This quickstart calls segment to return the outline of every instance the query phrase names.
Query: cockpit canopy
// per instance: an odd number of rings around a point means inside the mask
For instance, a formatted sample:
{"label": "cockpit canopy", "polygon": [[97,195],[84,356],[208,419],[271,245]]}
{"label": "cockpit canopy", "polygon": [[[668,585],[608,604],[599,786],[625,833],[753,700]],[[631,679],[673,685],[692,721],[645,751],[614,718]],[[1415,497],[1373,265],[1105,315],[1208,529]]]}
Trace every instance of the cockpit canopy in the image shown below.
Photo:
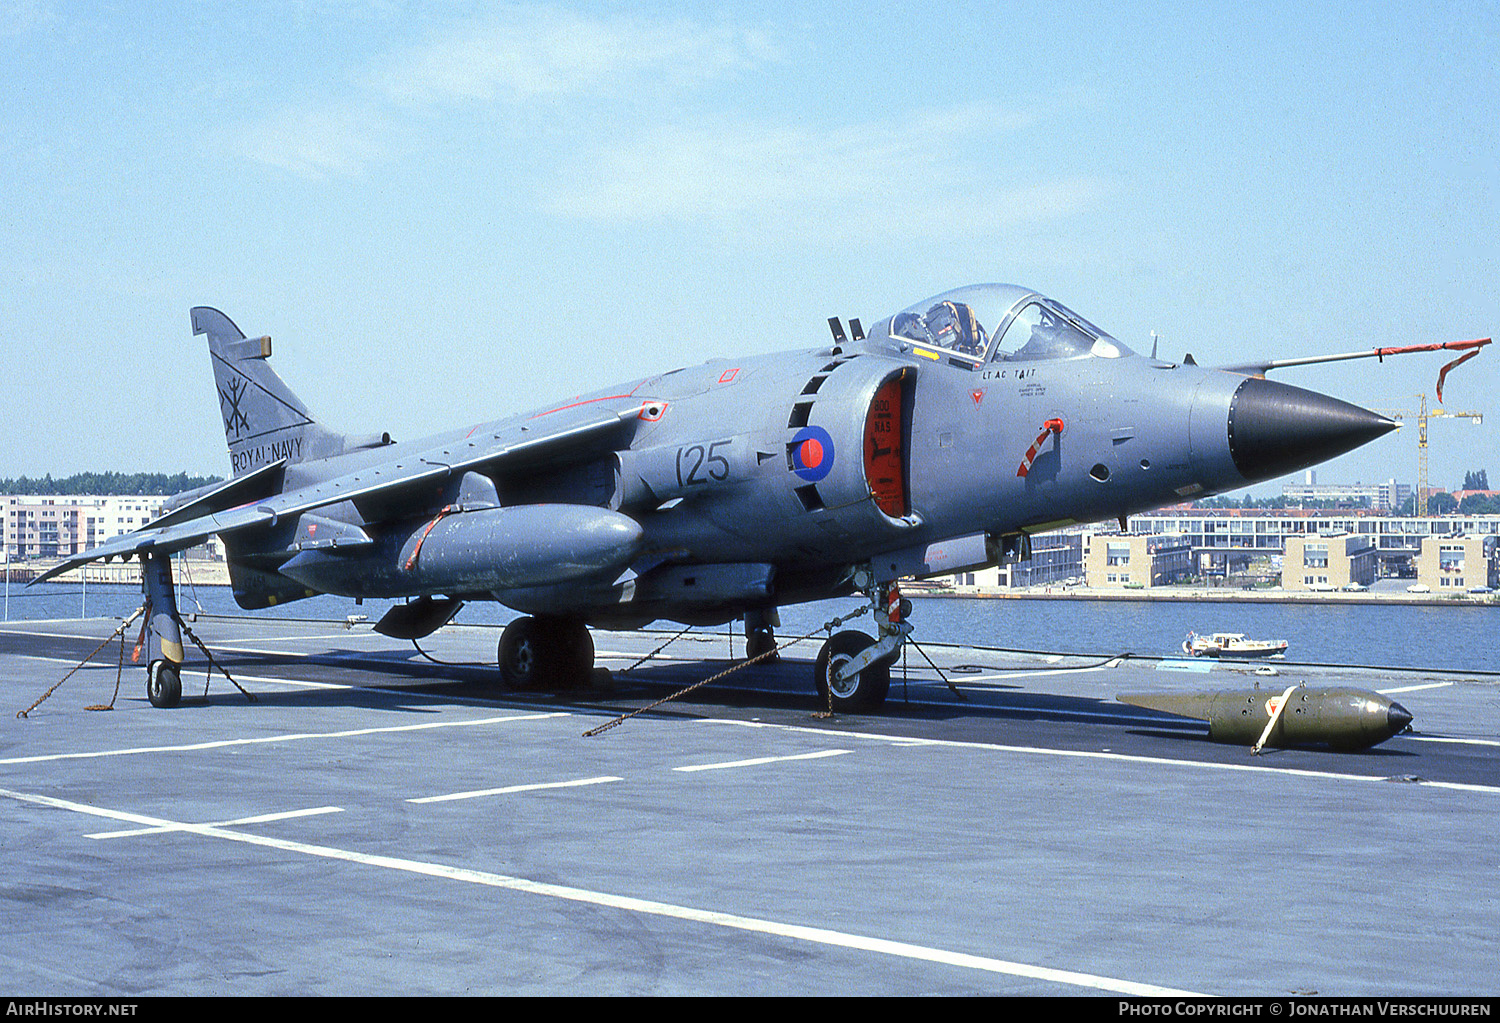
{"label": "cockpit canopy", "polygon": [[1115,358],[1132,353],[1126,346],[1062,305],[1023,287],[1000,284],[984,284],[955,289],[916,304],[875,325],[868,334],[872,340],[887,342],[933,360],[947,359],[950,363],[975,369],[989,362],[1049,360],[1088,356]]}

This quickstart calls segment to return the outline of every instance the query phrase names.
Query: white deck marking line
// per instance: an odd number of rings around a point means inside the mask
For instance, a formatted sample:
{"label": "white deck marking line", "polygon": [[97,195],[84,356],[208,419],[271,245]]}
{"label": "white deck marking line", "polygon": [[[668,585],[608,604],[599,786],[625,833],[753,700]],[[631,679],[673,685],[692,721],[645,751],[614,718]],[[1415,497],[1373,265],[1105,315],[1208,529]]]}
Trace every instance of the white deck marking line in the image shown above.
{"label": "white deck marking line", "polygon": [[[323,635],[315,634],[311,635],[255,636],[255,643],[265,643],[345,639],[353,637],[373,637],[386,639],[371,630],[345,630],[336,633]],[[215,644],[216,649],[234,650],[238,648],[233,645],[231,640],[231,645]]]}
{"label": "white deck marking line", "polygon": [[817,759],[852,753],[849,749],[831,749],[821,751],[792,755],[765,757],[707,764],[675,767],[671,769],[678,772],[693,772],[739,768],[781,762]]}
{"label": "white deck marking line", "polygon": [[166,827],[193,834],[311,856],[633,912],[653,916],[932,963],[1140,997],[1204,997],[1204,994],[1085,973],[1063,970],[823,928],[683,906],[428,862],[354,851],[282,839],[210,825],[195,825],[0,788],[0,795],[28,803],[150,827]]}
{"label": "white deck marking line", "polygon": [[[348,684],[325,683],[299,679],[277,678],[265,676],[242,675],[236,672],[235,679],[244,681],[281,684],[295,687],[340,690],[357,688]],[[77,663],[76,659],[51,657],[42,655],[29,655],[19,654],[14,656],[27,659],[72,665]],[[118,665],[101,660],[87,662],[81,668],[85,669],[116,671]],[[207,667],[201,662],[194,662],[187,666],[188,678]],[[127,665],[126,670],[139,669],[140,665]],[[379,690],[376,686],[364,687],[368,690]]]}
{"label": "white deck marking line", "polygon": [[[1087,667],[1005,672],[989,675],[968,675],[948,673],[954,684],[960,688],[970,683],[1006,679],[1031,678],[1058,675],[1076,675],[1107,670],[1115,666],[1115,663]],[[935,677],[931,680],[923,679],[922,684],[939,684],[941,680]],[[978,687],[987,690],[993,687]]]}
{"label": "white deck marking line", "polygon": [[[56,638],[83,641],[93,640],[97,642],[104,637],[97,635],[91,635],[74,632],[65,633],[47,632],[25,629],[0,629],[0,635],[6,635],[21,638]],[[16,654],[12,656],[28,656],[21,654]]]}
{"label": "white deck marking line", "polygon": [[319,733],[291,733],[253,738],[216,740],[176,746],[141,747],[109,750],[41,755],[0,759],[0,765],[24,764],[76,759],[87,759],[153,753],[189,752],[230,747],[304,740],[342,738],[443,728],[477,726],[572,716],[565,712],[518,714],[467,720],[430,722],[409,725],[378,727]]}
{"label": "white deck marking line", "polygon": [[[321,635],[256,637],[256,642],[285,642],[297,640],[321,640],[346,639],[352,636],[377,636],[373,631],[341,631],[335,634]],[[8,635],[29,638],[54,638],[83,641],[92,639],[97,641],[99,637],[78,633],[43,632],[32,630],[8,630],[0,629],[0,635]],[[246,652],[288,654],[295,656],[310,656],[309,654],[290,651],[256,650],[215,644],[215,649],[233,649]]]}
{"label": "white deck marking line", "polygon": [[1443,743],[1500,747],[1500,741],[1485,739],[1415,735],[1409,735],[1404,737],[1413,741]]}
{"label": "white deck marking line", "polygon": [[[1258,764],[1197,761],[1099,751],[1054,749],[954,740],[943,740],[850,731],[839,731],[837,737],[870,739],[902,747],[928,746],[1083,759],[1092,759],[1163,766],[1242,772],[1273,774],[1342,781],[1386,783],[1390,780],[1385,776],[1361,775],[1269,766]],[[703,717],[698,723],[776,729],[826,736],[828,731],[812,727]],[[1500,786],[1421,779],[1412,783],[1418,787],[1500,794]]]}
{"label": "white deck marking line", "polygon": [[[343,812],[343,807],[325,806],[306,809],[264,814],[213,823],[208,826],[221,827],[266,823],[289,819]],[[151,827],[117,831],[88,834],[83,837],[94,839],[105,839],[163,833],[168,833],[181,830],[175,827]]]}
{"label": "white deck marking line", "polygon": [[[685,655],[658,654],[645,659],[644,664],[662,663],[713,662],[731,663],[730,658],[718,657],[705,657]],[[640,653],[620,653],[596,650],[596,661],[607,660],[635,661],[644,656]]]}
{"label": "white deck marking line", "polygon": [[[410,686],[396,683],[362,685],[320,682],[305,679],[237,674],[233,677],[238,681],[279,685],[294,689],[335,690],[357,690],[363,693],[381,693],[399,697],[405,701],[422,700],[445,707],[458,706],[495,707],[497,701],[492,698],[463,696],[451,693],[438,694],[425,692],[420,688],[423,684],[451,684],[452,680],[435,676],[430,678],[415,678]],[[523,698],[524,694],[508,692],[507,699],[514,701]],[[190,666],[195,671],[205,668],[200,661]]]}
{"label": "white deck marking line", "polygon": [[[350,684],[328,683],[302,679],[247,675],[236,673],[234,678],[239,681],[281,685],[292,689],[357,690],[366,693],[382,693],[399,696],[406,700],[422,699],[445,706],[459,705],[485,707],[494,707],[496,700],[488,698],[463,696],[449,693],[438,695],[423,692],[419,687],[424,680],[419,679],[411,686],[392,684],[358,686]],[[34,655],[11,655],[71,665],[77,664],[75,660]],[[114,670],[115,666],[104,662],[89,662],[84,670]],[[189,676],[207,667],[201,661],[189,665]],[[510,693],[506,697],[513,702],[525,698],[523,693]],[[442,683],[448,680],[435,677],[424,681]]]}
{"label": "white deck marking line", "polygon": [[305,659],[326,656],[327,651],[300,651],[285,649],[273,649],[227,644],[215,644],[214,649],[225,652],[285,658],[290,659]]}
{"label": "white deck marking line", "polygon": [[425,804],[542,790],[587,786],[622,781],[622,777],[606,776],[597,777],[558,782],[521,784],[503,787],[407,799],[406,803]]}
{"label": "white deck marking line", "polygon": [[[276,684],[297,688],[331,690],[351,690],[358,687],[347,684],[319,682],[305,679],[287,678],[280,678],[265,676],[244,675],[236,673],[234,677],[239,681],[269,684]],[[372,691],[381,687],[372,686],[363,688]],[[194,664],[192,668],[201,668],[202,664]]]}
{"label": "white deck marking line", "polygon": [[[229,643],[214,643],[212,650],[236,653],[304,659],[306,658],[330,656],[330,652],[325,649],[307,651],[284,648],[268,648],[260,646],[247,646],[231,642]],[[256,637],[256,644],[300,639],[319,640],[347,639],[349,634],[337,635],[301,637]],[[371,656],[367,653],[359,656]]]}
{"label": "white deck marking line", "polygon": [[1452,681],[1414,685],[1403,687],[1378,690],[1382,695],[1398,694],[1429,689],[1447,687],[1453,685]]}

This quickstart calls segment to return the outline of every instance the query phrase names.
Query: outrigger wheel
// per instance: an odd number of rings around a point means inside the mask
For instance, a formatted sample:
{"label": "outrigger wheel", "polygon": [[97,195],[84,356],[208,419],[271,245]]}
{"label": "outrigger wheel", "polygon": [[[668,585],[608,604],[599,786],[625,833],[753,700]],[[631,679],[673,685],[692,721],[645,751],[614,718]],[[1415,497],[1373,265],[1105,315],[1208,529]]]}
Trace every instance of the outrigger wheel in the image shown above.
{"label": "outrigger wheel", "polygon": [[148,667],[147,693],[150,703],[156,708],[171,708],[177,706],[180,701],[182,693],[180,673],[177,667],[168,660],[153,660]]}
{"label": "outrigger wheel", "polygon": [[875,661],[853,676],[833,681],[837,669],[853,660],[860,653],[876,642],[860,631],[848,630],[834,634],[822,647],[815,662],[815,678],[821,704],[835,711],[860,712],[874,710],[884,703],[889,689],[891,657]]}
{"label": "outrigger wheel", "polygon": [[506,626],[498,643],[497,658],[502,680],[507,687],[520,690],[568,689],[582,686],[588,681],[594,662],[594,646],[589,632],[584,623],[569,619],[529,616],[516,619]]}

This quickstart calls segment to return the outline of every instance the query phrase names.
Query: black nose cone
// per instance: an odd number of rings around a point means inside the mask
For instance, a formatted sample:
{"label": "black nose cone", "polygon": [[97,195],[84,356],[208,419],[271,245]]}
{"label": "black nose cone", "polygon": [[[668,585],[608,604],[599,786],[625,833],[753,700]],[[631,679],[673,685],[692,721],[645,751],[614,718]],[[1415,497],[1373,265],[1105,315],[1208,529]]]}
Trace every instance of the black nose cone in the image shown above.
{"label": "black nose cone", "polygon": [[1250,482],[1271,479],[1316,464],[1349,451],[1393,429],[1398,424],[1369,410],[1319,393],[1265,379],[1247,378],[1231,399],[1228,426],[1229,447],[1237,470]]}
{"label": "black nose cone", "polygon": [[1412,714],[1399,703],[1392,702],[1387,712],[1387,725],[1392,735],[1399,734],[1409,725],[1413,718]]}

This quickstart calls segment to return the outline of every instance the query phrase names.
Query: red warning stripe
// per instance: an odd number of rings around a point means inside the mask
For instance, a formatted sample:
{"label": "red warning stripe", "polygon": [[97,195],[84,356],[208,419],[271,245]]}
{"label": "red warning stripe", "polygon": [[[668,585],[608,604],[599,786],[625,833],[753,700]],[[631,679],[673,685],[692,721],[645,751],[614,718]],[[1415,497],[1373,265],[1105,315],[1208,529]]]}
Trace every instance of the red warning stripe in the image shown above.
{"label": "red warning stripe", "polygon": [[442,508],[436,516],[427,526],[418,540],[411,554],[403,566],[403,571],[411,571],[415,565],[425,541],[437,524],[447,515],[458,510],[459,506],[450,504]]}
{"label": "red warning stripe", "polygon": [[894,582],[889,585],[887,593],[887,620],[894,625],[901,621],[901,598],[898,584]]}

